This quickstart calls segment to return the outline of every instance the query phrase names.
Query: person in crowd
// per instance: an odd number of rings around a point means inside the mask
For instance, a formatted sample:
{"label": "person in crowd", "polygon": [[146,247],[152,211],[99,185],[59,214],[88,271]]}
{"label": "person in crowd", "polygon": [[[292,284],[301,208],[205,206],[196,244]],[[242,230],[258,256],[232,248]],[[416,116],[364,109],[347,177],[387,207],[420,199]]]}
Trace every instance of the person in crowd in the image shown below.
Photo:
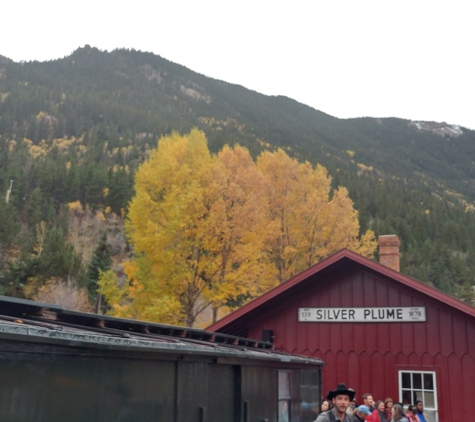
{"label": "person in crowd", "polygon": [[389,422],[391,419],[391,410],[393,406],[394,402],[393,398],[387,397],[384,402],[385,406],[385,412],[386,418]]}
{"label": "person in crowd", "polygon": [[394,404],[391,411],[391,422],[409,422],[407,418],[404,415],[403,411],[403,407],[399,404]]}
{"label": "person in crowd", "polygon": [[344,383],[339,383],[335,390],[329,391],[326,397],[327,399],[332,401],[333,408],[327,411],[320,413],[317,418],[315,422],[333,422],[337,421],[344,422],[351,422],[350,416],[345,412],[349,406],[350,401],[354,399],[355,391],[351,389],[348,389]]}
{"label": "person in crowd", "polygon": [[369,408],[365,405],[360,405],[360,406],[356,408],[355,412],[352,419],[352,422],[359,422],[368,421],[372,414]]}
{"label": "person in crowd", "polygon": [[424,412],[423,402],[421,400],[417,400],[415,403],[416,409],[417,409],[417,413],[416,413],[419,418],[420,422],[429,422],[429,420],[428,416],[426,412]]}
{"label": "person in crowd", "polygon": [[347,410],[347,414],[350,414],[348,415],[353,416],[355,412],[355,409],[358,407],[355,399],[354,399],[350,401],[350,404]]}
{"label": "person in crowd", "polygon": [[329,400],[325,399],[322,401],[321,408],[321,412],[325,412],[332,409],[333,405],[332,407],[332,402]]}
{"label": "person in crowd", "polygon": [[374,409],[374,404],[373,395],[370,393],[366,393],[362,396],[363,402],[363,404],[369,408],[371,412],[373,412],[375,408]]}
{"label": "person in crowd", "polygon": [[411,404],[409,405],[408,406],[406,416],[409,421],[410,422],[420,422],[419,418],[416,414],[417,410],[416,406],[415,406]]}
{"label": "person in crowd", "polygon": [[375,405],[375,409],[372,413],[372,422],[388,422],[388,419],[386,418],[385,409],[385,404],[382,400],[378,400]]}

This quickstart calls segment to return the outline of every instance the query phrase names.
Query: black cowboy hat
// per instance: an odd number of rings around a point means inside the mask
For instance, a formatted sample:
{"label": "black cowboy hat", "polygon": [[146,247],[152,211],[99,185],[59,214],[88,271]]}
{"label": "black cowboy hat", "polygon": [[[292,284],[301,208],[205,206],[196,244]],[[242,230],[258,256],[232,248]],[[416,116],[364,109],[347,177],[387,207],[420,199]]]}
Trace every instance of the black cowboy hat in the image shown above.
{"label": "black cowboy hat", "polygon": [[348,395],[351,402],[354,399],[355,395],[355,391],[352,389],[348,389],[344,383],[339,383],[335,390],[331,391],[331,389],[327,394],[326,398],[330,400],[331,400],[338,395]]}

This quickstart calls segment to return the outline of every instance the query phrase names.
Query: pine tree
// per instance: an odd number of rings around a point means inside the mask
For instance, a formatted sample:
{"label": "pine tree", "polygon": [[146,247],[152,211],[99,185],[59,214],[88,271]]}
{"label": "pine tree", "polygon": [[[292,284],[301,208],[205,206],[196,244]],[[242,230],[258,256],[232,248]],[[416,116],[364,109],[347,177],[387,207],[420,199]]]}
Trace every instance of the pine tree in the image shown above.
{"label": "pine tree", "polygon": [[117,172],[109,171],[109,177],[108,188],[109,190],[107,198],[107,204],[111,207],[112,211],[118,215],[121,215],[123,210],[127,209],[127,204],[130,199],[130,195],[129,176],[123,168],[120,168]]}
{"label": "pine tree", "polygon": [[0,265],[2,265],[5,259],[5,257],[9,249],[12,247],[20,233],[21,225],[17,215],[16,211],[12,205],[6,203],[2,200],[0,200]]}
{"label": "pine tree", "polygon": [[97,292],[98,286],[97,282],[98,282],[101,272],[105,272],[110,269],[112,262],[112,253],[110,245],[107,241],[107,235],[104,231],[101,235],[98,245],[95,250],[88,267],[87,274],[87,290],[91,301],[95,301],[98,302]]}

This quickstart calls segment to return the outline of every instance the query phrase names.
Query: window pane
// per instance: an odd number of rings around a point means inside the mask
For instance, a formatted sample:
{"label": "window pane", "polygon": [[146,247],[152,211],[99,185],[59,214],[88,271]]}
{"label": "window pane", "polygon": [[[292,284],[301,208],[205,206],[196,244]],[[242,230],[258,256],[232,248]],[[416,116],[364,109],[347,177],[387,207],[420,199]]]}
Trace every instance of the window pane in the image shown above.
{"label": "window pane", "polygon": [[290,398],[289,377],[290,373],[285,371],[279,371],[278,374],[278,390],[279,398]]}
{"label": "window pane", "polygon": [[409,390],[404,390],[402,391],[403,403],[406,404],[412,404],[411,395],[411,391]]}
{"label": "window pane", "polygon": [[411,375],[412,374],[403,372],[402,375],[402,388],[411,388]]}
{"label": "window pane", "polygon": [[424,392],[424,395],[423,404],[425,408],[435,408],[434,393],[432,392]]}
{"label": "window pane", "polygon": [[413,390],[413,399],[412,404],[413,404],[418,400],[425,401],[423,400],[422,391],[415,390],[414,392]]}
{"label": "window pane", "polygon": [[424,374],[424,389],[429,390],[434,390],[433,375],[434,374]]}
{"label": "window pane", "polygon": [[427,412],[429,418],[427,419],[430,421],[436,421],[438,420],[437,413],[435,410],[431,410],[427,409],[427,410],[425,409],[426,413]]}
{"label": "window pane", "polygon": [[418,373],[414,373],[413,376],[413,388],[416,389],[422,389],[422,374]]}
{"label": "window pane", "polygon": [[321,395],[319,385],[320,375],[319,371],[311,370],[300,370],[300,399],[302,400],[298,405],[300,414],[299,422],[314,422],[318,413],[319,405],[318,401],[320,400]]}
{"label": "window pane", "polygon": [[411,374],[408,372],[403,372],[402,375],[402,388],[411,388]]}

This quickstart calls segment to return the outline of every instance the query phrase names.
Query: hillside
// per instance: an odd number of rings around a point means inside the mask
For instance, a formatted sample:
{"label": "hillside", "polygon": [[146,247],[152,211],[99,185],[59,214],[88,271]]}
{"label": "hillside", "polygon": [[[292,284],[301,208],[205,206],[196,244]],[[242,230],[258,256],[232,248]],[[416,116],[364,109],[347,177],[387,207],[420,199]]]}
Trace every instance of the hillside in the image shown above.
{"label": "hillside", "polygon": [[[88,206],[91,216],[99,211],[119,216],[108,230],[108,243],[115,239],[114,254],[127,254],[127,246],[121,238],[121,219],[131,195],[134,171],[161,136],[174,130],[184,133],[196,126],[207,134],[211,151],[218,151],[225,143],[245,145],[255,157],[264,149],[281,147],[296,158],[324,165],[332,175],[334,184],[346,186],[360,213],[362,229],[372,228],[378,234],[396,233],[402,241],[402,271],[453,294],[470,299],[474,277],[475,261],[472,240],[475,234],[475,218],[472,210],[475,202],[475,132],[443,123],[417,122],[394,118],[382,119],[338,119],[288,98],[266,96],[239,86],[206,77],[156,55],[131,50],[116,50],[109,53],[85,46],[66,58],[45,62],[16,63],[0,55],[0,183],[5,193],[14,180],[8,206],[2,202],[0,212],[4,217],[0,223],[2,263],[0,282],[7,293],[22,295],[22,285],[39,270],[25,261],[38,241],[37,226],[42,221],[63,231],[63,242],[70,243],[71,219],[84,220],[80,215]],[[66,266],[64,274],[70,276],[73,265],[86,266],[100,238],[97,232],[90,240],[89,252]],[[83,211],[66,209],[66,204],[78,201]],[[78,275],[87,272],[78,268]]]}

